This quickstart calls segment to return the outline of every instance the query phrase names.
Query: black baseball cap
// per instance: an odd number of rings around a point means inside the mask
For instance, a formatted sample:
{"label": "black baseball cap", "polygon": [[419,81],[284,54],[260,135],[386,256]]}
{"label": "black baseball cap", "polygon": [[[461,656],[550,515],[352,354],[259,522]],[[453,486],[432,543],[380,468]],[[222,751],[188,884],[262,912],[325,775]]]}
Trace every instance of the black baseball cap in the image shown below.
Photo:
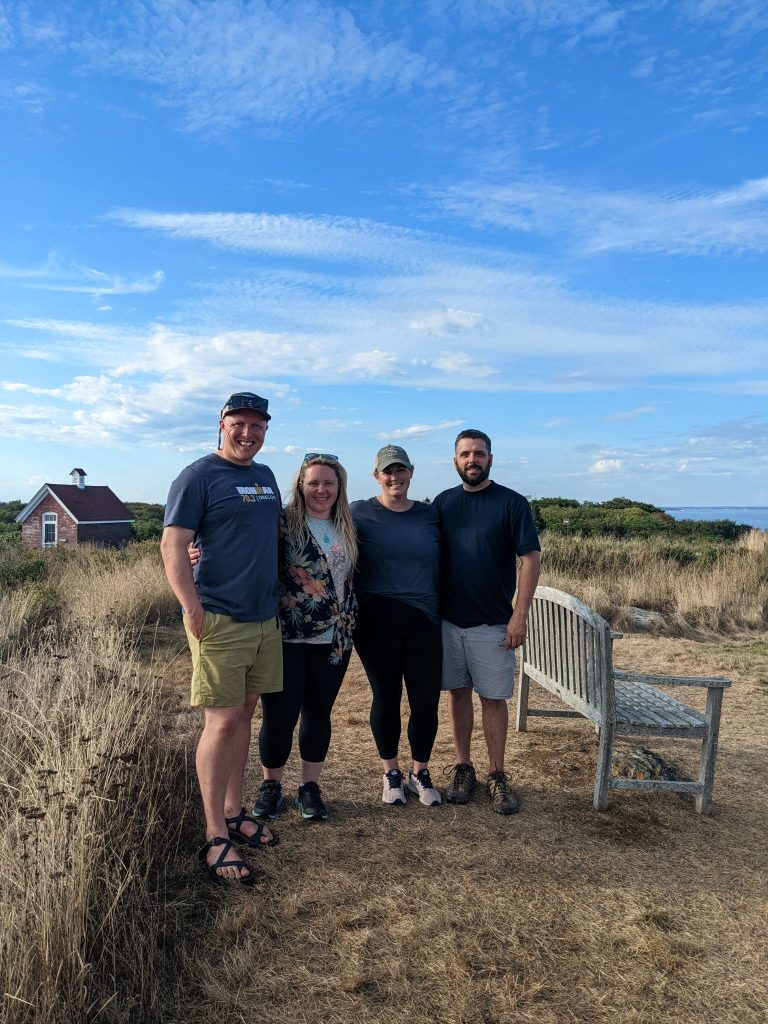
{"label": "black baseball cap", "polygon": [[258,412],[264,416],[266,420],[270,420],[271,416],[268,412],[268,400],[250,392],[240,392],[232,395],[225,402],[221,410],[220,419],[229,414],[243,410],[250,410]]}

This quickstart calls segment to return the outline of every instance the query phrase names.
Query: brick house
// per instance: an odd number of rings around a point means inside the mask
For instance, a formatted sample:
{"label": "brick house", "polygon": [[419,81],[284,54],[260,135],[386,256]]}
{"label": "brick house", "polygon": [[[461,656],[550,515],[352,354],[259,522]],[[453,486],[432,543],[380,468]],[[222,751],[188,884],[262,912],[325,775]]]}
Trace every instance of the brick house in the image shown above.
{"label": "brick house", "polygon": [[70,473],[72,484],[44,484],[15,519],[22,524],[22,542],[25,546],[38,549],[52,547],[63,543],[74,545],[86,542],[102,546],[122,546],[129,538],[135,517],[107,486],[85,486],[85,470],[75,467]]}

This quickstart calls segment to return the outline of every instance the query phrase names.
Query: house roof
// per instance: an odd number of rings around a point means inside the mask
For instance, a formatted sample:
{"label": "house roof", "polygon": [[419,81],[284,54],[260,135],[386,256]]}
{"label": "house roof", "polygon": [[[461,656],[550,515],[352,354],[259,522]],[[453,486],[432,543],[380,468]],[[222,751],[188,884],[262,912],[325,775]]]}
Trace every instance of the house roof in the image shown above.
{"label": "house roof", "polygon": [[54,484],[46,483],[30,501],[16,518],[16,522],[23,522],[44,498],[48,494],[52,495],[76,523],[133,522],[135,518],[128,508],[117,497],[108,486],[91,486],[83,488],[70,484]]}

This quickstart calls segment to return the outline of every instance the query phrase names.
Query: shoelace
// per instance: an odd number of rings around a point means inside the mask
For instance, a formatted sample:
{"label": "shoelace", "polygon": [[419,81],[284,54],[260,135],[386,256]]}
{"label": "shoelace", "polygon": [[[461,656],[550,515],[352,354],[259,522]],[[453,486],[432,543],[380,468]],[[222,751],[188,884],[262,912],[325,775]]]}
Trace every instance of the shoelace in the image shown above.
{"label": "shoelace", "polygon": [[425,788],[429,789],[434,788],[428,769],[422,769],[412,777],[415,779]]}
{"label": "shoelace", "polygon": [[390,789],[394,788],[397,789],[402,787],[403,781],[402,773],[396,769],[393,769],[386,773]]}
{"label": "shoelace", "polygon": [[509,785],[505,775],[500,776],[502,777],[497,777],[489,778],[489,787],[494,795],[497,791],[501,791],[502,796],[507,796],[509,792]]}

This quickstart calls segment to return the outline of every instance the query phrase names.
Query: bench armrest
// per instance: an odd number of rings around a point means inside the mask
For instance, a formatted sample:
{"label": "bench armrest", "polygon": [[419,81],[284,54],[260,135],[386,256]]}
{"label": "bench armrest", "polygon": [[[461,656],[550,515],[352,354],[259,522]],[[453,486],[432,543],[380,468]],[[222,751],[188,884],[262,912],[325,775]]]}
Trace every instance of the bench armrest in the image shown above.
{"label": "bench armrest", "polygon": [[610,631],[610,640],[616,640],[624,638],[624,632],[614,631]]}
{"label": "bench armrest", "polygon": [[680,685],[723,689],[732,686],[731,681],[723,678],[713,677],[701,677],[671,676],[651,674],[644,674],[614,669],[614,678],[619,681],[635,682],[666,686],[673,686]]}

